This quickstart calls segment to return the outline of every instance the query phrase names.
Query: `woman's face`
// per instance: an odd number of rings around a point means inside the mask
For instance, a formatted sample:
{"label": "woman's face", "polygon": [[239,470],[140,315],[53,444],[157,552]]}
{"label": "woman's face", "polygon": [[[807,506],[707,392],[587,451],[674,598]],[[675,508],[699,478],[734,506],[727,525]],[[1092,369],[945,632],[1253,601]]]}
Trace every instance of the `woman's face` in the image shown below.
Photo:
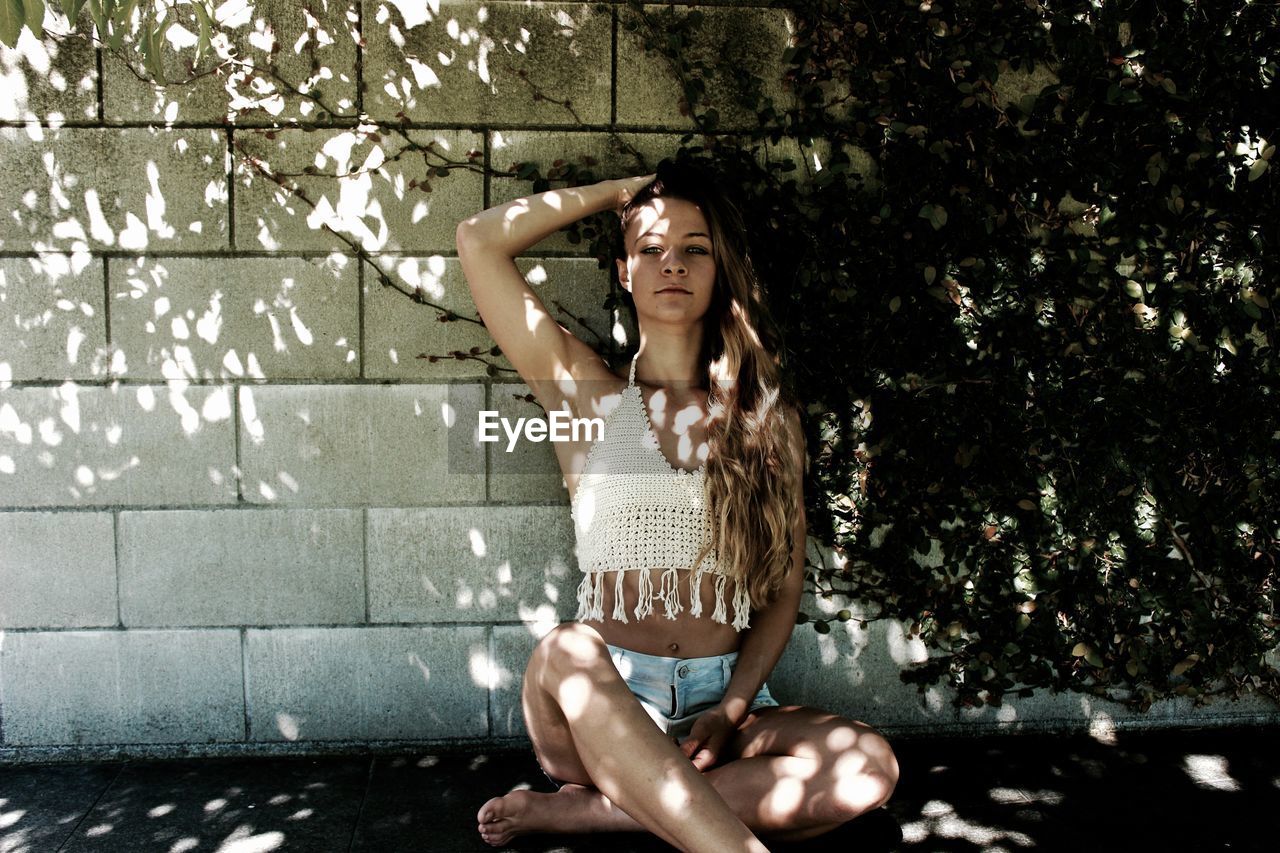
{"label": "woman's face", "polygon": [[716,270],[709,226],[700,208],[692,202],[674,198],[658,198],[636,211],[624,236],[628,259],[617,261],[620,282],[631,293],[638,315],[673,323],[699,321],[712,303],[716,277]]}

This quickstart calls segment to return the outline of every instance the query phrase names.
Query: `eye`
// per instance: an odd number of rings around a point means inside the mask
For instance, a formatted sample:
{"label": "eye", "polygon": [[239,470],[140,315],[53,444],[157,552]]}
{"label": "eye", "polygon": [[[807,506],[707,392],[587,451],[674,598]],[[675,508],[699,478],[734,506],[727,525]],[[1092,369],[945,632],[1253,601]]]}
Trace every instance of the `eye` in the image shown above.
{"label": "eye", "polygon": [[[709,254],[706,249],[700,246],[691,246],[688,251],[695,251],[702,254]],[[640,254],[648,254],[650,250],[661,251],[661,247],[657,246],[650,246],[641,250]]]}

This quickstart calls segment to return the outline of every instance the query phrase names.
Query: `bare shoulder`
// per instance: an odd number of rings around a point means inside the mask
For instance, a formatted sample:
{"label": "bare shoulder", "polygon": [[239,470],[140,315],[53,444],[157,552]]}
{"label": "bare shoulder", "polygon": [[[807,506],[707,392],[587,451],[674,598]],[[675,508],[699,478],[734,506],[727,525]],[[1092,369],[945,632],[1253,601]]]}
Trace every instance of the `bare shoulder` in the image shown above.
{"label": "bare shoulder", "polygon": [[577,338],[569,338],[567,347],[566,359],[561,369],[549,379],[530,384],[530,389],[546,411],[566,410],[576,417],[600,417],[612,407],[612,400],[618,397],[626,382],[625,376],[620,377],[598,353]]}

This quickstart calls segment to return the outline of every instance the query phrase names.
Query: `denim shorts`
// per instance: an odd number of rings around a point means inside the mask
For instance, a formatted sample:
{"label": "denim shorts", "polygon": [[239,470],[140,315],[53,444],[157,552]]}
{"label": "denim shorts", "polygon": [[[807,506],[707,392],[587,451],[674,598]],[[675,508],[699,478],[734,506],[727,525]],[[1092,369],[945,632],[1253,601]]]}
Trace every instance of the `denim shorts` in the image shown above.
{"label": "denim shorts", "polygon": [[[679,740],[688,736],[696,719],[719,703],[725,695],[738,658],[738,651],[716,656],[684,659],[643,654],[615,646],[607,645],[613,663],[642,706],[663,732]],[[764,683],[748,708],[748,713],[763,707],[773,707],[779,705]]]}
{"label": "denim shorts", "polygon": [[[696,720],[719,703],[725,695],[739,655],[737,651],[717,656],[690,658],[679,658],[649,655],[606,644],[612,661],[624,681],[659,728],[678,742],[688,737]],[[748,713],[764,708],[779,706],[764,683],[747,709]],[[565,784],[544,772],[546,776],[558,788]]]}

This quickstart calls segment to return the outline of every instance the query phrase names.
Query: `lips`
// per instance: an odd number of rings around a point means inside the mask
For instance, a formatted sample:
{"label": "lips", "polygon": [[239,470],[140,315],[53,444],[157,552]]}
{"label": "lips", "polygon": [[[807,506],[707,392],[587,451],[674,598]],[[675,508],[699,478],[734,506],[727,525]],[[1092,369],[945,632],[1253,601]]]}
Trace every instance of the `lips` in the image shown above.
{"label": "lips", "polygon": [[658,290],[657,293],[672,292],[678,292],[688,294],[692,293],[688,289],[676,286],[670,286]]}

